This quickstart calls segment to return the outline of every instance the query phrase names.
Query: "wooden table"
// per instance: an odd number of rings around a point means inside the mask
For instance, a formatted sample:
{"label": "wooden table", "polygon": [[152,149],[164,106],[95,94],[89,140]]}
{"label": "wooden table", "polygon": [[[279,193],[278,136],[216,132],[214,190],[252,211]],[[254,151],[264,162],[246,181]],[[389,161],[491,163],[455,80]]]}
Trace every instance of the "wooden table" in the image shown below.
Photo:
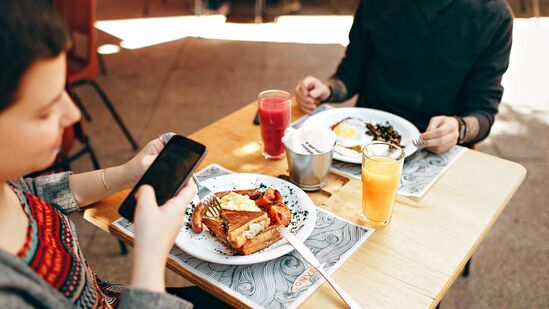
{"label": "wooden table", "polygon": [[[392,307],[397,308],[418,308],[435,307],[461,272],[465,264],[477,248],[523,180],[526,174],[525,168],[519,164],[468,149],[446,172],[421,200],[398,197],[391,224],[387,227],[378,229],[346,263],[339,268],[333,277],[356,300],[366,308]],[[257,106],[252,103],[189,136],[207,145],[210,151],[201,167],[214,162],[234,171],[259,173],[276,176],[288,174],[286,161],[266,161],[261,156],[259,127],[251,125]],[[331,174],[328,187],[318,192],[310,193],[311,198],[320,207],[359,224],[357,217],[361,206],[361,181]],[[121,192],[85,210],[85,219],[131,244],[133,240],[112,226],[112,222],[119,218],[117,209],[127,192]],[[340,307],[344,304],[327,284],[323,284],[301,307],[308,308]],[[227,295],[217,286],[212,285],[180,267],[174,261],[168,260],[168,267],[232,305],[243,306],[239,302]],[[294,105],[292,119],[297,119],[303,115]]]}

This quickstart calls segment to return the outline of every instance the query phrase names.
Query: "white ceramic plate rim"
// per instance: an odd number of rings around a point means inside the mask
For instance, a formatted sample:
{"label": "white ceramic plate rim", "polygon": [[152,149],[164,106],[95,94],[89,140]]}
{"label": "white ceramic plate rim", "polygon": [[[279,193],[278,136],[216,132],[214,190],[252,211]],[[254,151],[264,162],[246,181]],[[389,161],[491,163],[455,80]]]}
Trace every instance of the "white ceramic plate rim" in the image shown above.
{"label": "white ceramic plate rim", "polygon": [[[301,241],[305,241],[311,233],[316,223],[316,208],[313,202],[305,192],[293,184],[284,180],[266,175],[246,173],[238,173],[234,174],[224,175],[210,178],[202,182],[202,184],[210,187],[216,192],[235,189],[251,189],[254,181],[259,181],[259,182],[280,188],[283,198],[286,194],[284,186],[291,188],[290,194],[299,200],[297,210],[308,210],[308,215],[299,222],[301,227],[294,235]],[[294,248],[283,239],[276,243],[260,251],[248,256],[229,256],[221,253],[204,250],[202,247],[193,246],[193,241],[201,241],[199,240],[190,240],[190,234],[184,233],[192,233],[197,236],[192,230],[183,228],[176,239],[175,244],[184,251],[195,257],[206,261],[220,264],[237,265],[244,265],[258,263],[268,261],[279,257],[292,251]],[[208,234],[203,237],[215,238],[205,229],[201,234]],[[288,205],[291,209],[293,205]]]}
{"label": "white ceramic plate rim", "polygon": [[[311,116],[307,119],[303,125],[305,127],[320,125],[330,126],[347,117],[352,117],[364,120],[370,122],[383,122],[388,121],[402,136],[402,142],[405,146],[404,150],[406,158],[407,157],[413,154],[418,149],[412,143],[412,139],[419,137],[420,133],[418,129],[409,121],[401,117],[391,113],[375,109],[356,107],[348,107],[344,108],[336,108],[324,111]],[[361,156],[357,158],[353,157],[345,156],[334,151],[333,158],[337,160],[351,163],[362,164]]]}

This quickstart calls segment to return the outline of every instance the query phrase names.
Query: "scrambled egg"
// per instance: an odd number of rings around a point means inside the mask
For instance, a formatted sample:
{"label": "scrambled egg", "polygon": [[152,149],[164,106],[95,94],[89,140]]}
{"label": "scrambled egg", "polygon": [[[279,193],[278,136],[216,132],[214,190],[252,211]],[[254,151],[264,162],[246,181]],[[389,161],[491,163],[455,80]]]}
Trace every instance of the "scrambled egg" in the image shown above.
{"label": "scrambled egg", "polygon": [[265,221],[262,221],[258,223],[251,223],[249,227],[243,234],[247,239],[251,239],[264,229],[265,225]]}
{"label": "scrambled egg", "polygon": [[223,209],[230,210],[253,211],[261,211],[261,209],[255,205],[255,201],[251,200],[248,195],[242,195],[232,192],[231,192],[224,196],[220,200],[220,204]]}

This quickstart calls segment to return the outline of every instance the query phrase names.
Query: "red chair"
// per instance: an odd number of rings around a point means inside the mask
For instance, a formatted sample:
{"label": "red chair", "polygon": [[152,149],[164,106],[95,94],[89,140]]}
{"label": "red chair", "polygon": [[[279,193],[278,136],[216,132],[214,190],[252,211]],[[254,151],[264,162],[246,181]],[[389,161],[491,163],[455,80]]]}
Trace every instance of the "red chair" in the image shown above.
{"label": "red chair", "polygon": [[[69,85],[72,89],[80,86],[87,85],[92,86],[98,94],[124,134],[134,150],[138,150],[138,145],[125,125],[109,99],[103,90],[95,80],[101,71],[97,53],[96,40],[96,34],[94,26],[96,7],[96,0],[55,0],[54,4],[56,8],[62,15],[66,23],[73,41],[74,46],[67,58],[68,66],[68,72],[67,77]],[[79,98],[73,90],[73,98],[81,110],[84,118],[90,121],[91,117]],[[78,43],[85,40],[83,55],[79,54]]]}

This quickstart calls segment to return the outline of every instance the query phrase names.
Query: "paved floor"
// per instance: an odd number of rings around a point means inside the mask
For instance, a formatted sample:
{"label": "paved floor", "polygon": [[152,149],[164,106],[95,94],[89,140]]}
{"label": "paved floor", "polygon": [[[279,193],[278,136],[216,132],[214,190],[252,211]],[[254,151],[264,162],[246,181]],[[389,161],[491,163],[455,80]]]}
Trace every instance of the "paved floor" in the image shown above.
{"label": "paved floor", "polygon": [[[208,22],[194,20],[166,19],[161,16],[189,15],[188,3],[184,1],[152,1],[150,14],[159,24],[146,24],[152,20],[129,20],[141,17],[142,1],[101,0],[98,7],[98,20],[113,22],[102,24],[120,38],[99,31],[99,43],[127,46],[116,53],[103,56],[108,72],[97,79],[107,92],[141,146],[164,131],[189,134],[252,101],[260,89],[275,88],[292,90],[297,81],[309,74],[325,79],[333,71],[344,51],[340,44],[346,36],[323,29],[322,24],[313,20],[298,20],[300,27],[292,28],[291,19],[285,27],[270,29],[272,24],[263,25],[257,37],[248,37],[243,41],[219,38],[217,16]],[[516,19],[511,67],[504,80],[506,91],[500,112],[490,138],[481,145],[481,151],[521,163],[527,168],[528,174],[524,183],[473,256],[471,277],[458,279],[443,300],[443,308],[549,308],[549,223],[548,193],[549,159],[549,93],[546,76],[549,71],[549,21],[545,19]],[[78,91],[94,120],[85,124],[102,166],[121,164],[133,155],[129,145],[93,92],[82,87]],[[75,215],[74,219],[80,232],[79,237],[90,264],[104,279],[128,283],[130,276],[130,257],[120,257],[116,240]],[[233,9],[228,21],[246,22],[254,18],[248,2],[233,2]],[[333,14],[328,1],[313,0],[305,3],[301,14]],[[247,26],[239,29],[222,28],[221,32],[244,36],[258,29],[252,24],[232,24]],[[276,33],[285,30],[296,39],[292,42],[277,43]],[[180,286],[190,284],[173,274],[168,274],[168,286]],[[75,171],[91,169],[90,161],[83,157],[73,165]],[[520,12],[518,3],[512,2],[516,16],[529,16],[532,11],[528,1],[525,12]],[[352,2],[341,1],[342,13],[350,13]],[[301,43],[313,37],[319,40],[316,44]],[[177,33],[166,33],[162,29],[178,28]],[[546,2],[541,14],[549,14]],[[302,29],[311,34],[299,37]],[[347,25],[350,17],[337,23]],[[275,42],[256,41],[261,39]]]}

